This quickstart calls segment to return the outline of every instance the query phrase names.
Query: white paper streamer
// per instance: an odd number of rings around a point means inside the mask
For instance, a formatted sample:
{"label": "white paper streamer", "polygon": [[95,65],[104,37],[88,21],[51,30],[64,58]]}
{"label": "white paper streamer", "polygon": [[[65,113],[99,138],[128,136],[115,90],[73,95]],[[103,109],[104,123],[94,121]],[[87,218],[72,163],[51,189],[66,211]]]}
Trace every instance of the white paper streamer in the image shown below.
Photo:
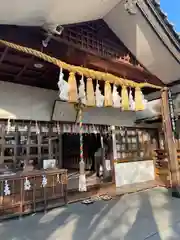
{"label": "white paper streamer", "polygon": [[31,186],[30,182],[26,176],[24,184],[24,190],[27,191],[31,189]]}
{"label": "white paper streamer", "polygon": [[129,106],[130,110],[134,111],[135,109],[135,102],[133,98],[132,91],[130,88],[129,95]]}
{"label": "white paper streamer", "polygon": [[148,100],[146,100],[143,93],[142,94],[143,98],[143,102],[142,100],[144,107],[144,111],[147,107]]}
{"label": "white paper streamer", "polygon": [[121,106],[121,97],[120,97],[118,92],[117,89],[116,85],[114,83],[113,87],[113,91],[112,95],[113,101],[113,107],[118,108],[122,107]]}
{"label": "white paper streamer", "polygon": [[57,176],[57,183],[60,183],[60,177],[58,173]]}
{"label": "white paper streamer", "polygon": [[10,131],[11,125],[11,119],[9,117],[7,124],[7,133],[11,132]]}
{"label": "white paper streamer", "polygon": [[85,106],[86,104],[86,100],[87,102],[86,96],[85,87],[84,78],[83,75],[80,81],[79,90],[78,88],[79,92],[79,99],[81,100],[81,104],[82,102]]}
{"label": "white paper streamer", "polygon": [[40,134],[40,129],[37,122],[36,123],[36,133],[37,135]]}
{"label": "white paper streamer", "polygon": [[64,75],[62,71],[62,68],[60,69],[59,80],[57,84],[60,92],[59,94],[59,98],[64,101],[68,101],[68,92],[69,88],[68,84],[64,79]]}
{"label": "white paper streamer", "polygon": [[42,178],[42,185],[44,188],[47,184],[47,179],[45,175],[43,175]]}
{"label": "white paper streamer", "polygon": [[11,193],[10,190],[7,180],[5,180],[4,193],[5,196],[11,195],[9,194]]}
{"label": "white paper streamer", "polygon": [[102,95],[99,87],[100,87],[98,82],[97,81],[95,94],[96,100],[96,106],[99,107],[103,107],[104,103],[104,96]]}

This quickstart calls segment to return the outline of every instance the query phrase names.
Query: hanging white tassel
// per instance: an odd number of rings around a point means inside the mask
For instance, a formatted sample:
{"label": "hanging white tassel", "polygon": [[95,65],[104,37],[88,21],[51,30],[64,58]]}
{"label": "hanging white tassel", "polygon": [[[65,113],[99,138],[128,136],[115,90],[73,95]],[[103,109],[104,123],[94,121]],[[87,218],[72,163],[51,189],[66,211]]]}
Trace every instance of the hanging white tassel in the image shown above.
{"label": "hanging white tassel", "polygon": [[99,107],[103,107],[104,103],[104,97],[101,93],[99,84],[97,81],[95,94],[96,100],[96,106]]}
{"label": "hanging white tassel", "polygon": [[9,117],[7,124],[7,133],[11,132],[10,131],[11,125],[11,119]]}
{"label": "hanging white tassel", "polygon": [[132,91],[130,88],[129,95],[129,106],[130,110],[135,111],[135,102],[133,98]]}
{"label": "hanging white tassel", "polygon": [[68,101],[69,97],[68,98],[68,93],[69,87],[68,89],[68,84],[64,79],[64,75],[62,71],[62,68],[60,69],[59,80],[57,84],[60,92],[59,94],[59,98],[64,101]]}
{"label": "hanging white tassel", "polygon": [[40,134],[40,130],[37,122],[36,120],[36,133],[37,135]]}
{"label": "hanging white tassel", "polygon": [[85,87],[84,79],[83,74],[80,81],[79,89],[78,90],[79,94],[78,92],[79,98],[81,102],[81,104],[82,102],[85,106],[87,102],[86,96]]}
{"label": "hanging white tassel", "polygon": [[99,176],[102,177],[103,175],[103,167],[104,166],[100,165],[99,172]]}
{"label": "hanging white tassel", "polygon": [[148,100],[146,100],[143,93],[142,94],[142,99],[143,97],[142,103],[144,107],[144,111],[147,107]]}
{"label": "hanging white tassel", "polygon": [[60,183],[60,177],[58,173],[57,176],[57,183]]}
{"label": "hanging white tassel", "polygon": [[24,190],[27,191],[31,189],[31,186],[30,182],[26,176],[24,184]]}
{"label": "hanging white tassel", "polygon": [[42,185],[44,188],[47,184],[47,179],[45,175],[43,175],[42,178]]}
{"label": "hanging white tassel", "polygon": [[57,131],[59,135],[61,131],[60,129],[60,125],[58,121],[57,123]]}
{"label": "hanging white tassel", "polygon": [[120,97],[118,92],[117,89],[116,85],[114,83],[113,87],[113,91],[112,95],[113,101],[113,107],[118,108],[122,107],[121,106],[121,97]]}
{"label": "hanging white tassel", "polygon": [[10,195],[10,190],[7,180],[5,180],[4,193],[5,197],[6,196]]}

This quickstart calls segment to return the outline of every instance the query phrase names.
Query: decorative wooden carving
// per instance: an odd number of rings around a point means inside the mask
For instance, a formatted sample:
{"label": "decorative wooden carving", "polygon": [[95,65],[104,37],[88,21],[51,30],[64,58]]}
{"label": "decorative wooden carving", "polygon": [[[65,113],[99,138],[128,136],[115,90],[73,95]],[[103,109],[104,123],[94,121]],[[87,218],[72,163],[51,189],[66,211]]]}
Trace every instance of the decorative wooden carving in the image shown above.
{"label": "decorative wooden carving", "polygon": [[102,57],[111,58],[116,59],[117,60],[129,55],[130,59],[129,60],[131,64],[135,64],[136,63],[136,59],[134,57],[124,45],[117,37],[103,20],[101,19],[102,20],[98,20],[72,26],[66,26],[61,36],[59,37],[58,38],[65,42],[68,42],[68,44],[71,44],[91,53],[93,53]]}
{"label": "decorative wooden carving", "polygon": [[136,5],[138,1],[139,0],[125,0],[124,6],[126,10],[129,14],[134,15],[137,13]]}

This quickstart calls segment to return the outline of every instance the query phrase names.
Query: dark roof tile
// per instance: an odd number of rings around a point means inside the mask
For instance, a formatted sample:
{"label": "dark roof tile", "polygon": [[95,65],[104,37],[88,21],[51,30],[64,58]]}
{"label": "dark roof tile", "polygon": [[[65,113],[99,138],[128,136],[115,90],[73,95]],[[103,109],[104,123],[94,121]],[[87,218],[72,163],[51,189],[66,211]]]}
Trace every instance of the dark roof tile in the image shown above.
{"label": "dark roof tile", "polygon": [[173,35],[179,43],[180,45],[180,34],[176,32],[176,30],[174,28],[174,24],[170,22],[169,22],[167,13],[163,12],[163,11],[160,7],[160,1],[156,0],[152,0],[152,4],[153,4],[157,12],[162,18],[162,19],[168,28],[171,33],[172,35],[173,33]]}

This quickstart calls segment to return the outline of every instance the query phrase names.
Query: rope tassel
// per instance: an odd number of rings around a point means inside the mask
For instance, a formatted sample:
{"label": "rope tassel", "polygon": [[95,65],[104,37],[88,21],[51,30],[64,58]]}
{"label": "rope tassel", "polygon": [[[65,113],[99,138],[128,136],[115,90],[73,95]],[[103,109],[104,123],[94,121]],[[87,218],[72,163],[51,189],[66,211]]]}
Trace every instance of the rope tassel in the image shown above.
{"label": "rope tassel", "polygon": [[70,72],[68,80],[68,89],[69,87],[68,91],[69,89],[68,95],[70,104],[71,103],[77,103],[78,99],[78,95],[77,86],[76,80],[74,72]]}
{"label": "rope tassel", "polygon": [[112,92],[110,83],[107,81],[105,83],[105,90],[104,88],[105,95],[104,93],[105,97],[105,107],[111,107],[113,105],[112,96]]}
{"label": "rope tassel", "polygon": [[121,100],[122,98],[121,102],[122,100],[121,106],[122,104],[122,110],[129,110],[129,101],[127,87],[126,86],[122,86],[121,95]]}
{"label": "rope tassel", "polygon": [[143,94],[140,87],[136,87],[135,92],[135,110],[137,111],[141,111],[145,109],[144,103],[144,99]]}
{"label": "rope tassel", "polygon": [[92,107],[94,107],[96,105],[95,100],[95,95],[93,85],[92,79],[90,78],[88,78],[87,81],[87,106]]}

